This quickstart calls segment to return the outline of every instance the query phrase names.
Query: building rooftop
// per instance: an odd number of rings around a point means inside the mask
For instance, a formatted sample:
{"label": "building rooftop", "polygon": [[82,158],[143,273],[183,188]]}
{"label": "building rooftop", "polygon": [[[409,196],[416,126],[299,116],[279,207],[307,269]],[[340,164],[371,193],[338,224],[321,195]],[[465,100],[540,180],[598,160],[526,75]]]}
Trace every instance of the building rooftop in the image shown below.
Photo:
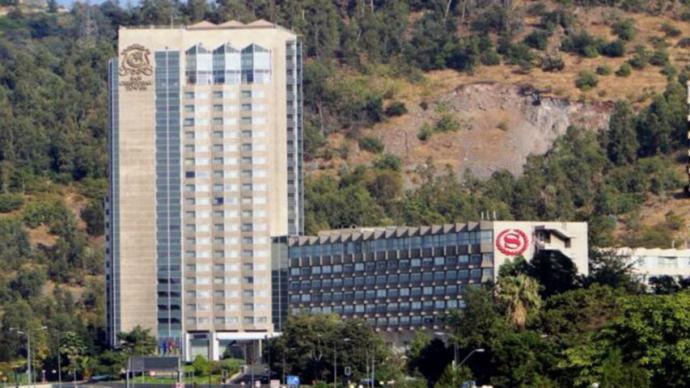
{"label": "building rooftop", "polygon": [[209,21],[203,21],[190,25],[177,25],[173,24],[165,25],[147,25],[128,27],[119,27],[124,30],[151,29],[174,29],[197,30],[216,30],[239,29],[280,29],[292,32],[292,31],[277,24],[261,19],[259,19],[246,24],[236,20],[231,20],[220,24],[216,24]]}
{"label": "building rooftop", "polygon": [[690,249],[678,249],[656,248],[639,248],[622,247],[618,248],[613,248],[617,255],[624,256],[647,256],[670,257],[690,257]]}

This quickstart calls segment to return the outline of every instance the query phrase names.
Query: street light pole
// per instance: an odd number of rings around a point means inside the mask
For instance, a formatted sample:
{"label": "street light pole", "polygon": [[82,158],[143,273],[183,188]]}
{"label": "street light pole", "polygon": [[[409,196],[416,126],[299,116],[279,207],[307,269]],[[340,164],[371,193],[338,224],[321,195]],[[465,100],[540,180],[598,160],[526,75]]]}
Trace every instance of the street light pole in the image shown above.
{"label": "street light pole", "polygon": [[60,388],[62,387],[62,383],[61,362],[61,338],[60,331],[58,331],[57,334],[58,338],[57,347],[57,352],[58,372],[58,387]]}
{"label": "street light pole", "polygon": [[[334,341],[334,371],[333,384],[333,388],[337,388],[337,341]],[[351,340],[348,338],[344,338],[342,342],[347,342]]]}
{"label": "street light pole", "polygon": [[482,353],[486,350],[483,348],[478,348],[473,350],[460,362],[459,366],[462,366],[466,360],[467,361],[474,353]]}
{"label": "street light pole", "polygon": [[27,341],[27,354],[28,352],[27,358],[28,362],[27,363],[27,372],[29,381],[28,382],[30,386],[33,386],[33,379],[32,370],[31,366],[32,362],[31,343],[30,330],[26,329]]}
{"label": "street light pole", "polygon": [[10,331],[13,331],[20,335],[26,335],[27,339],[27,376],[28,380],[27,382],[28,386],[32,386],[31,371],[31,352],[30,331],[27,329],[26,331],[22,331],[18,329],[14,328],[10,328]]}

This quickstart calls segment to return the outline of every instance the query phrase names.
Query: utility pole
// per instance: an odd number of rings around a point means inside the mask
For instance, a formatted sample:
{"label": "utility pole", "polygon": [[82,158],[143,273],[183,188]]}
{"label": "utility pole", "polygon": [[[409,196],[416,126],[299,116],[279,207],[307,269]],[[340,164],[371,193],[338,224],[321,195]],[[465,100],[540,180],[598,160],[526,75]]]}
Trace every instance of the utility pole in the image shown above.
{"label": "utility pole", "polygon": [[32,363],[31,342],[30,334],[30,330],[27,329],[26,333],[27,337],[27,354],[28,352],[27,358],[28,362],[27,363],[27,372],[29,380],[29,385],[33,387],[33,378],[31,365]]}
{"label": "utility pole", "polygon": [[59,331],[58,331],[57,335],[58,335],[57,357],[58,365],[58,378],[59,388],[63,387],[62,386],[62,382],[61,363],[61,335]]}

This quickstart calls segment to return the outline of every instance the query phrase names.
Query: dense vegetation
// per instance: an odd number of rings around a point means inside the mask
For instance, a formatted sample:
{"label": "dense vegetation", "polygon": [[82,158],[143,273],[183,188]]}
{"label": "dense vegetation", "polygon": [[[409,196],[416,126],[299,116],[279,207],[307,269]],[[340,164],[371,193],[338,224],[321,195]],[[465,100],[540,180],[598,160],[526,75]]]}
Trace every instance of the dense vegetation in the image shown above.
{"label": "dense vegetation", "polygon": [[[686,291],[672,295],[645,295],[627,271],[608,258],[588,278],[577,278],[573,267],[558,264],[563,258],[539,257],[529,264],[519,258],[502,266],[496,285],[467,288],[463,294],[464,310],[448,312],[443,332],[418,332],[404,355],[393,352],[361,321],[344,322],[332,315],[304,315],[291,317],[283,336],[273,341],[270,348],[274,370],[303,376],[307,382],[318,381],[322,384],[332,382],[335,357],[340,382],[366,380],[374,373],[376,380],[406,387],[457,387],[465,380],[501,387],[590,387],[596,382],[602,387],[685,387],[690,369],[686,346],[690,336],[690,294]],[[345,365],[353,369],[350,379],[342,376]],[[453,369],[454,352],[458,363],[465,362]]]}
{"label": "dense vegetation", "polygon": [[[589,220],[593,243],[604,246],[614,243],[612,229],[616,221],[625,221],[632,230],[624,244],[669,245],[669,234],[684,227],[683,220],[670,213],[662,224],[651,227],[636,227],[637,211],[648,195],[663,196],[679,187],[672,154],[680,146],[685,132],[684,71],[670,64],[661,40],[649,47],[627,47],[637,28],[626,18],[611,24],[617,39],[610,41],[589,34],[573,15],[573,7],[608,6],[630,11],[677,15],[687,19],[689,10],[685,4],[638,1],[597,2],[565,1],[556,4],[536,2],[523,6],[509,2],[484,2],[425,0],[395,1],[245,0],[191,1],[145,0],[126,10],[110,0],[96,7],[77,3],[67,14],[47,13],[23,14],[19,9],[0,19],[0,371],[6,374],[24,364],[23,338],[11,329],[32,330],[37,368],[56,369],[58,350],[67,362],[64,369],[82,375],[118,372],[125,354],[150,352],[150,347],[126,346],[124,352],[104,352],[104,312],[102,234],[106,168],[106,61],[115,54],[116,26],[186,23],[209,19],[213,21],[267,19],[294,29],[305,38],[305,153],[308,161],[348,155],[347,145],[333,150],[323,137],[336,130],[357,141],[361,148],[377,155],[371,166],[346,166],[335,176],[309,176],[306,181],[307,231],[355,225],[426,224],[478,219],[480,212],[495,211],[499,218]],[[648,66],[657,66],[668,78],[668,88],[648,103],[616,102],[609,130],[598,134],[571,128],[547,154],[530,157],[522,177],[499,171],[486,181],[445,173],[430,163],[416,171],[424,180],[417,188],[405,189],[404,165],[375,137],[361,136],[361,129],[408,111],[395,94],[368,81],[377,78],[403,78],[417,83],[428,70],[443,69],[471,72],[480,66],[513,65],[522,73],[537,67],[550,71],[563,71],[565,64],[561,55],[629,57],[614,73],[623,77]],[[590,368],[566,372],[582,377],[598,368],[637,367],[633,358],[647,350],[622,348],[621,355],[602,359],[598,349],[586,349]],[[548,329],[525,321],[526,329],[498,330],[507,333],[491,356],[524,343],[550,347],[534,333]],[[420,137],[459,129],[459,123],[444,115]],[[581,74],[578,86],[592,89],[611,69]],[[624,340],[614,329],[605,335],[573,345],[594,346]],[[540,27],[519,40],[524,15],[540,18]],[[619,303],[631,309],[676,301],[634,296],[645,303]],[[138,331],[123,336],[124,344],[148,344],[145,334]],[[476,377],[499,376],[499,371],[481,372],[470,364]],[[658,289],[674,293],[683,285],[661,284]],[[666,37],[679,34],[671,21],[664,29]],[[560,382],[552,368],[539,376]],[[651,379],[665,379],[663,373],[650,369]],[[543,313],[550,312],[553,296],[545,301]],[[518,380],[501,380],[494,383],[509,385]],[[539,368],[546,368],[548,360],[539,359]],[[564,37],[554,46],[556,35]]]}

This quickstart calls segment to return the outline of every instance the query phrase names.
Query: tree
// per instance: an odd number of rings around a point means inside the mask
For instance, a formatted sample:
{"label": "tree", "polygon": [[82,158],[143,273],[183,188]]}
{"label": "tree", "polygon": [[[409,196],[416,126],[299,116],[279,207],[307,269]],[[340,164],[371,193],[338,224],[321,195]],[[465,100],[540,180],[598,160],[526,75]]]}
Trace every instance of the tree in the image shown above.
{"label": "tree", "polygon": [[595,284],[587,288],[568,291],[551,297],[547,299],[540,313],[538,323],[540,331],[549,336],[554,337],[567,346],[573,346],[589,342],[590,337],[604,328],[607,324],[618,316],[620,312],[620,299],[622,291]]}
{"label": "tree", "polygon": [[541,292],[541,297],[546,298],[554,294],[560,293],[574,288],[578,282],[577,273],[577,268],[571,259],[560,252],[548,251],[539,251],[530,262],[530,268],[528,274],[536,279],[538,283],[542,285]]}
{"label": "tree", "polygon": [[471,370],[465,366],[459,367],[455,367],[452,365],[447,365],[443,373],[435,384],[434,388],[456,388],[461,385],[465,382],[475,380]]}
{"label": "tree", "polygon": [[524,274],[520,274],[516,276],[509,276],[499,277],[497,285],[498,290],[497,295],[497,300],[506,305],[506,312],[511,323],[513,325],[520,330],[524,330],[530,312],[538,310],[541,306],[542,302],[539,293],[540,286],[536,280]]}
{"label": "tree", "polygon": [[19,270],[15,279],[10,284],[11,289],[19,293],[22,298],[29,299],[35,298],[41,295],[42,287],[44,286],[46,279],[45,271],[41,268],[31,269],[24,267]]}
{"label": "tree", "polygon": [[425,346],[421,348],[415,358],[409,360],[410,368],[414,371],[418,371],[427,381],[429,387],[433,387],[440,379],[453,358],[453,349],[447,347],[442,340],[438,338],[434,338],[427,342]]}
{"label": "tree", "polygon": [[613,349],[604,360],[600,369],[599,377],[600,387],[622,388],[633,387],[646,388],[650,386],[650,379],[649,372],[644,369],[637,364],[625,364],[622,357],[619,349]]}
{"label": "tree", "polygon": [[635,122],[635,116],[629,103],[625,101],[618,101],[615,105],[609,121],[607,152],[609,158],[615,165],[624,165],[633,163],[636,159],[639,145],[637,140]]}
{"label": "tree", "polygon": [[211,370],[211,364],[206,358],[201,355],[197,355],[192,363],[194,369],[195,375],[202,376],[206,376],[210,374]]}
{"label": "tree", "polygon": [[311,382],[317,380],[332,380],[334,351],[337,351],[338,376],[343,376],[342,368],[350,365],[352,372],[352,381],[358,381],[366,377],[367,365],[376,362],[377,377],[383,377],[379,374],[388,370],[380,365],[394,364],[392,356],[381,337],[376,334],[366,322],[358,320],[343,321],[336,315],[319,314],[321,315],[295,315],[289,316],[282,335],[269,341],[271,368],[274,370],[283,371],[287,374],[298,374],[306,381]]}
{"label": "tree", "polygon": [[555,383],[548,378],[557,360],[556,348],[553,343],[544,338],[536,331],[508,332],[498,333],[491,343],[491,374],[490,381],[493,386],[526,387],[557,387]]}
{"label": "tree", "polygon": [[483,287],[467,287],[463,294],[463,300],[465,303],[465,308],[461,310],[452,312],[452,314],[449,318],[449,323],[453,330],[453,336],[457,341],[459,347],[470,349],[481,348],[489,344],[492,337],[498,332],[508,330],[505,320],[502,315],[498,305],[495,304],[490,289]]}
{"label": "tree", "polygon": [[640,282],[635,279],[633,272],[634,264],[629,257],[619,255],[613,250],[607,250],[595,249],[590,252],[590,272],[589,277],[584,281],[589,284],[594,283],[607,286],[614,288],[622,288],[629,292],[633,293],[642,291]]}
{"label": "tree", "polygon": [[119,333],[117,337],[119,342],[119,346],[122,351],[131,356],[135,356],[150,355],[154,353],[156,349],[156,345],[155,338],[150,333],[150,329],[144,329],[137,325],[132,331]]}
{"label": "tree", "polygon": [[63,334],[59,347],[60,353],[66,356],[68,361],[68,369],[72,375],[76,376],[77,371],[81,370],[82,364],[82,360],[86,355],[86,347],[83,340],[74,332],[67,332]]}
{"label": "tree", "polygon": [[680,284],[671,276],[664,275],[662,276],[653,277],[649,279],[649,283],[655,294],[662,295],[666,295],[673,294],[681,290]]}
{"label": "tree", "polygon": [[624,363],[637,363],[651,373],[651,386],[682,387],[687,386],[687,378],[690,374],[690,358],[687,357],[690,340],[690,293],[683,292],[673,295],[659,295],[629,296],[623,300],[621,314],[601,336],[601,340],[620,349]]}

